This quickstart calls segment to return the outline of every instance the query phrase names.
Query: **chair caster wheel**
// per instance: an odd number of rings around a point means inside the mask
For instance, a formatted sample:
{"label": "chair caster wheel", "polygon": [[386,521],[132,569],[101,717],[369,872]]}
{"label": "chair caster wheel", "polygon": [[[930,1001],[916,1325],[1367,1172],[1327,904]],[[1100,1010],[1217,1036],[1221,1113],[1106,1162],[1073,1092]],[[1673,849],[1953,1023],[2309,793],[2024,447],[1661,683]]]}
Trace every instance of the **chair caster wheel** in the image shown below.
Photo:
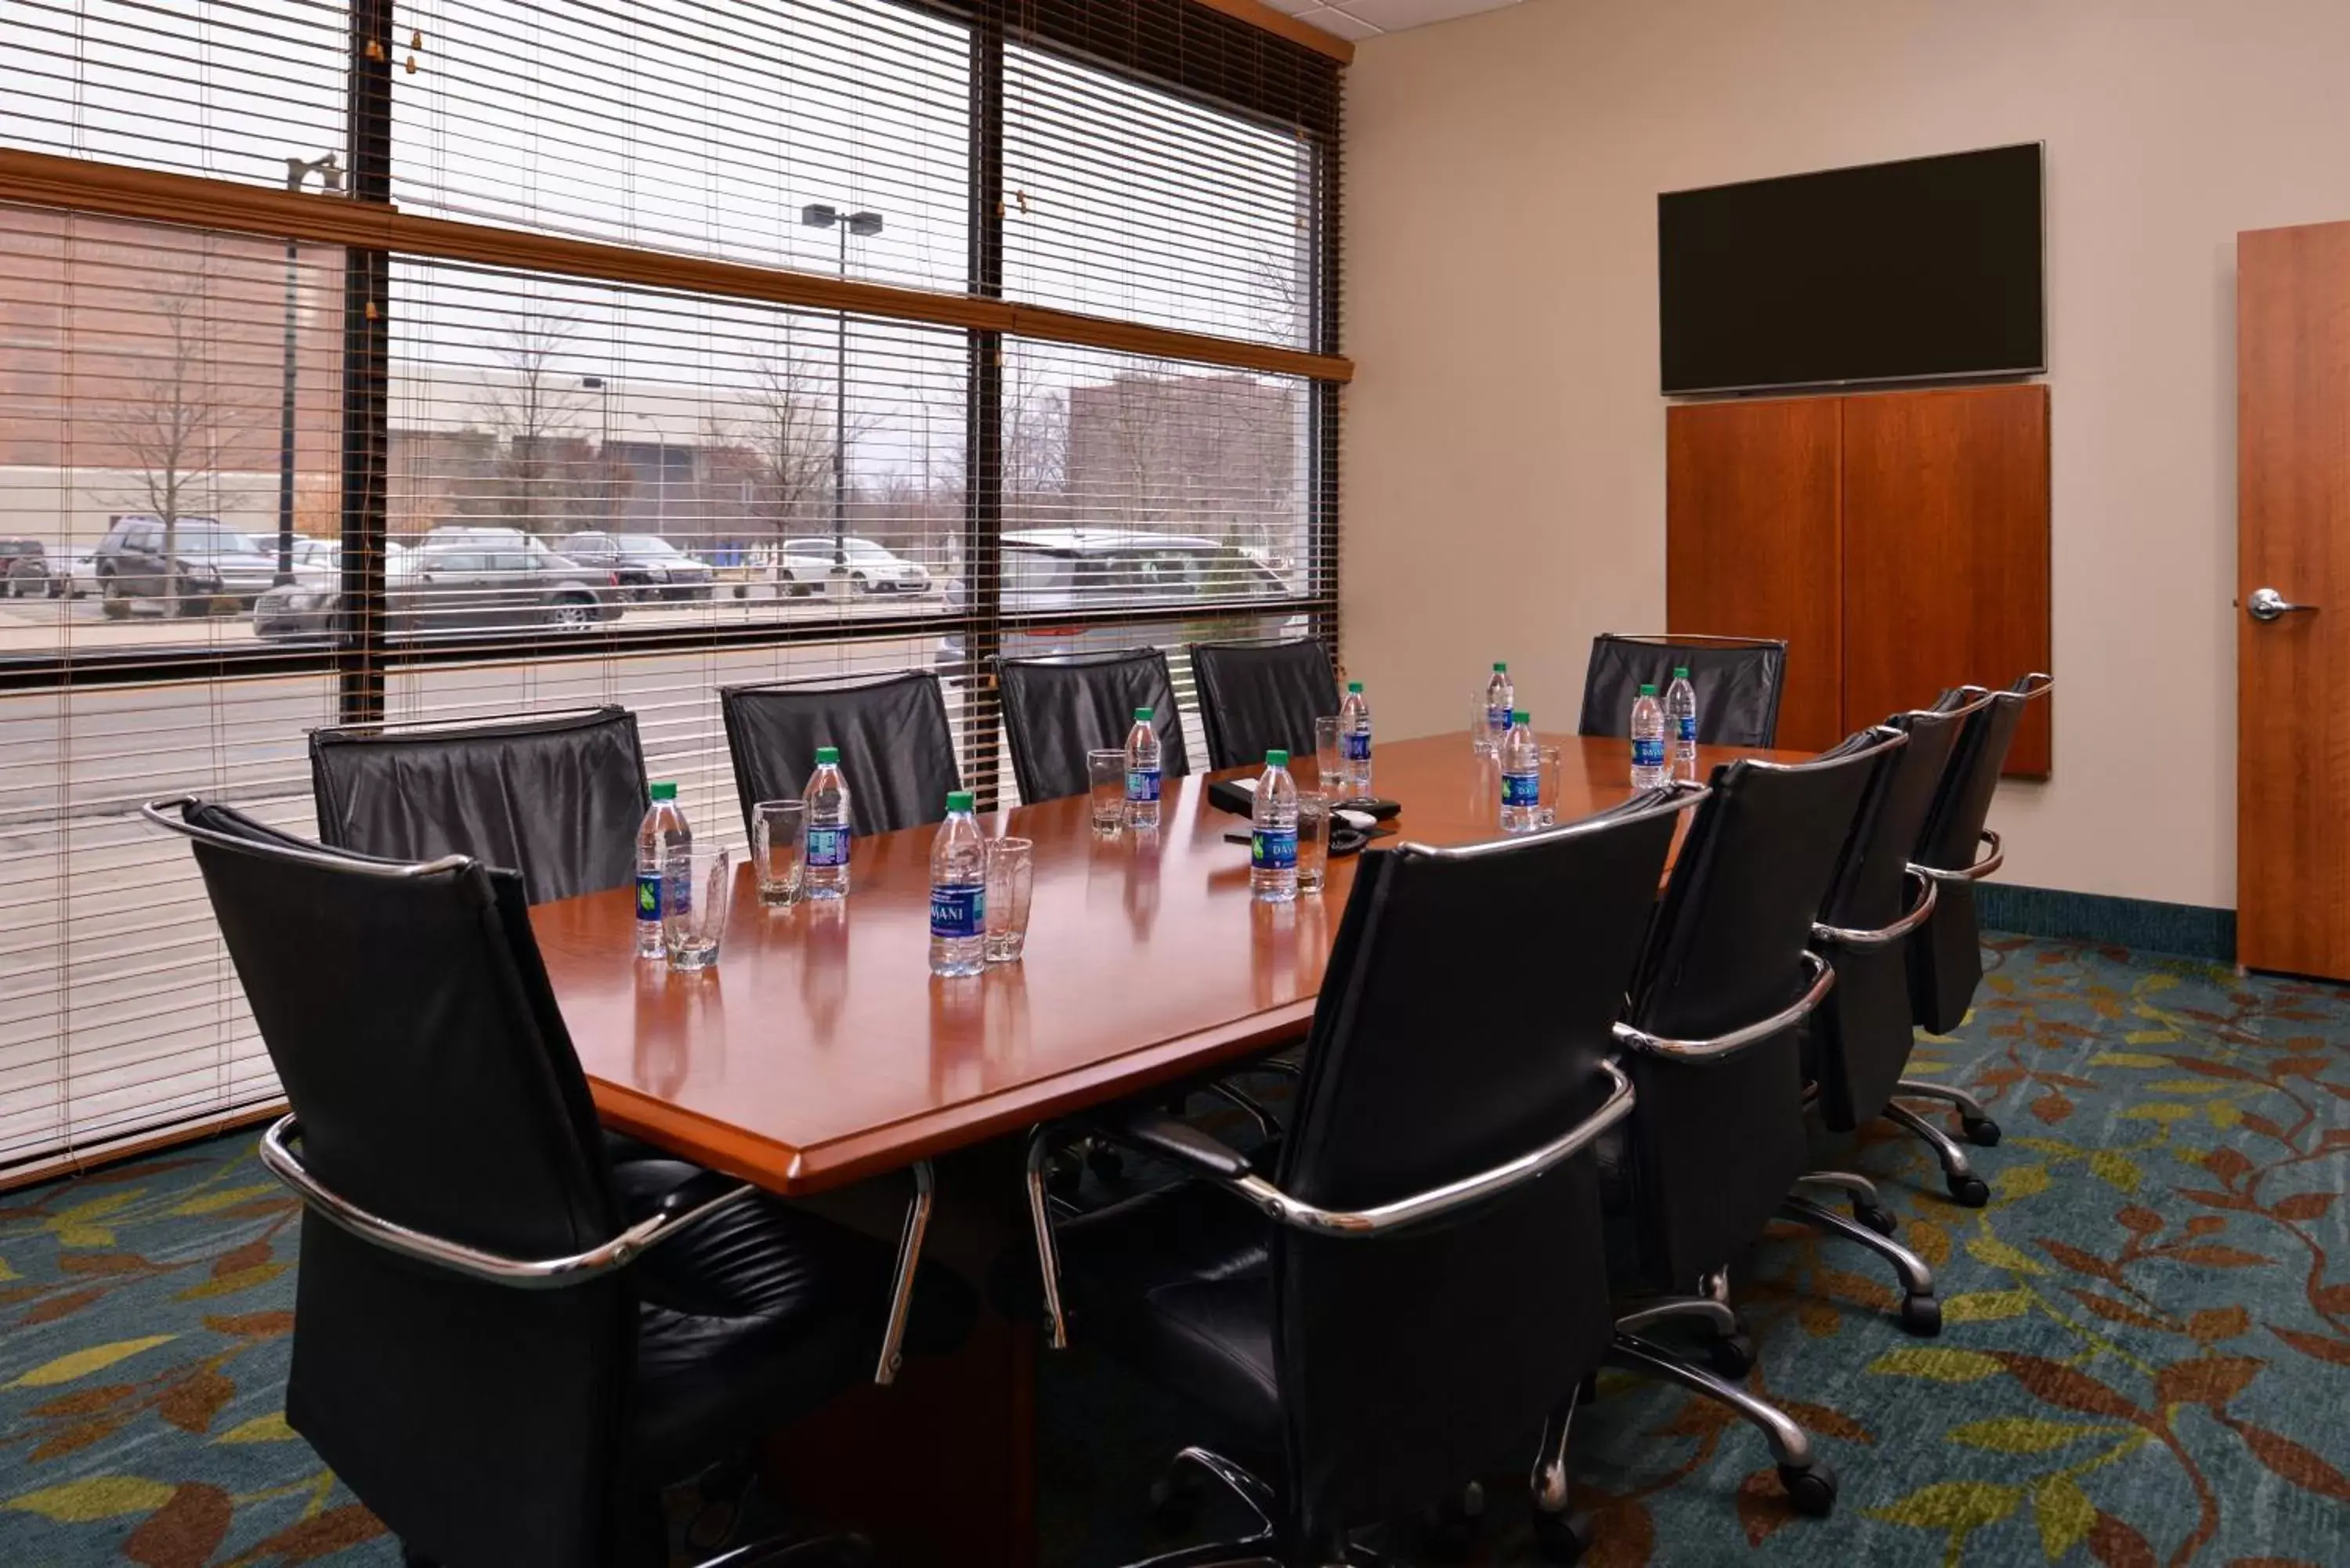
{"label": "chair caster wheel", "polygon": [[1964,1118],[1962,1122],[1962,1132],[1975,1145],[1986,1147],[1996,1147],[2001,1141],[2001,1129],[1995,1122],[1988,1118]]}
{"label": "chair caster wheel", "polygon": [[1190,1474],[1185,1467],[1177,1466],[1153,1482],[1149,1491],[1150,1517],[1154,1529],[1169,1537],[1187,1534],[1195,1521],[1203,1500],[1203,1487],[1197,1478]]}
{"label": "chair caster wheel", "polygon": [[1082,1186],[1083,1169],[1078,1164],[1066,1158],[1055,1158],[1047,1164],[1045,1175],[1045,1186],[1051,1195],[1066,1199],[1076,1198]]}
{"label": "chair caster wheel", "polygon": [[1979,1177],[1970,1176],[1950,1176],[1946,1178],[1946,1185],[1952,1199],[1962,1207],[1981,1208],[1987,1204],[1990,1193],[1987,1184]]}
{"label": "chair caster wheel", "polygon": [[1112,1182],[1118,1179],[1124,1168],[1123,1158],[1118,1150],[1106,1144],[1097,1143],[1086,1151],[1085,1165],[1103,1182]]}
{"label": "chair caster wheel", "polygon": [[1713,1339],[1707,1347],[1707,1358],[1711,1368],[1721,1376],[1734,1381],[1743,1379],[1752,1370],[1754,1360],[1753,1344],[1750,1335],[1742,1332]]}
{"label": "chair caster wheel", "polygon": [[1544,1562],[1567,1565],[1575,1563],[1590,1549],[1594,1539],[1593,1524],[1588,1515],[1579,1512],[1547,1514],[1537,1510],[1532,1517],[1536,1547]]}
{"label": "chair caster wheel", "polygon": [[1784,1490],[1792,1506],[1799,1512],[1812,1518],[1825,1518],[1833,1512],[1837,1496],[1838,1483],[1834,1472],[1825,1462],[1815,1461],[1804,1469],[1781,1465],[1779,1472]]}
{"label": "chair caster wheel", "polygon": [[1920,1337],[1935,1337],[1940,1333],[1943,1319],[1941,1303],[1932,1295],[1909,1295],[1902,1301],[1898,1313],[1900,1325],[1910,1334]]}
{"label": "chair caster wheel", "polygon": [[1856,1220],[1878,1234],[1889,1237],[1895,1235],[1898,1230],[1898,1220],[1892,1211],[1877,1204],[1856,1201],[1853,1206],[1853,1213]]}

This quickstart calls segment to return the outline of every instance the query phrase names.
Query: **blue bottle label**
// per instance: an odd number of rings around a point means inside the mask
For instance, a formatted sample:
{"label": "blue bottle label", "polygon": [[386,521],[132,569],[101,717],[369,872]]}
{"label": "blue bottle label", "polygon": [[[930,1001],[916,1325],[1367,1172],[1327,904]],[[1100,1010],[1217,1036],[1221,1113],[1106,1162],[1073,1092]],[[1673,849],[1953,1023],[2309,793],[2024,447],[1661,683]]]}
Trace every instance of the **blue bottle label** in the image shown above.
{"label": "blue bottle label", "polygon": [[1679,738],[1683,744],[1694,744],[1696,741],[1697,722],[1694,713],[1686,713],[1678,718]]}
{"label": "blue bottle label", "polygon": [[637,908],[636,916],[639,921],[659,922],[662,917],[662,877],[656,874],[639,872],[636,877]]}
{"label": "blue bottle label", "polygon": [[1296,861],[1297,834],[1295,829],[1254,827],[1252,836],[1252,868],[1279,870],[1294,869]]}
{"label": "blue bottle label", "polygon": [[1489,706],[1486,711],[1488,728],[1497,734],[1506,731],[1510,726],[1512,711],[1506,706]]}
{"label": "blue bottle label", "polygon": [[1161,769],[1129,769],[1127,774],[1127,798],[1131,804],[1157,803],[1161,797]]}
{"label": "blue bottle label", "polygon": [[1505,773],[1503,776],[1503,805],[1509,807],[1539,807],[1539,773]]}
{"label": "blue bottle label", "polygon": [[1664,743],[1661,737],[1634,738],[1632,744],[1633,765],[1637,768],[1662,768],[1665,761]]}
{"label": "blue bottle label", "polygon": [[1342,752],[1346,761],[1363,762],[1369,760],[1371,748],[1371,736],[1367,727],[1347,734],[1342,739]]}
{"label": "blue bottle label", "polygon": [[965,885],[933,888],[931,897],[930,929],[933,939],[962,940],[981,936],[983,927],[985,905],[984,889],[979,887]]}
{"label": "blue bottle label", "polygon": [[808,867],[832,868],[846,866],[849,859],[851,829],[844,826],[811,827],[806,830],[806,861]]}

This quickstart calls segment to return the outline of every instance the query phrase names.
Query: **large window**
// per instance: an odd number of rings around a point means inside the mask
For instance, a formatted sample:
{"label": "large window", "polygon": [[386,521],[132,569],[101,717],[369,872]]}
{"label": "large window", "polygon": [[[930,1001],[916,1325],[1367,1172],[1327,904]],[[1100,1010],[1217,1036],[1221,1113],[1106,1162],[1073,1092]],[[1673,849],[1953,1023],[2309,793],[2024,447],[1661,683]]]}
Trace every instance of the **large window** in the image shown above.
{"label": "large window", "polygon": [[1189,0],[693,0],[624,8],[565,0],[27,0],[0,53],[0,1181],[84,1150],[267,1103],[276,1089],[182,848],[138,822],[140,799],[190,791],[231,801],[297,832],[313,827],[305,737],[317,724],[439,720],[619,701],[637,711],[655,775],[677,778],[698,828],[740,834],[715,692],[728,683],[929,669],[944,680],[967,777],[1007,797],[991,659],[1149,643],[1173,649],[1204,638],[1336,637],[1334,211],[1337,75],[1331,60]]}

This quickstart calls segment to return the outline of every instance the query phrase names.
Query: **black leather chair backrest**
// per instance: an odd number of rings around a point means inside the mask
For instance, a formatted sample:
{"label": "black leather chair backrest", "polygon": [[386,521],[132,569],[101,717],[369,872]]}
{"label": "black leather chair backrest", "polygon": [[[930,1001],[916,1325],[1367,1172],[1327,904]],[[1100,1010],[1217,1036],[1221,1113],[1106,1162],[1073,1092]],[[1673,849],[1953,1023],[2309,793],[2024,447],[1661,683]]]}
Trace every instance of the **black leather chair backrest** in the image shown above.
{"label": "black leather chair backrest", "polygon": [[1087,751],[1123,746],[1137,709],[1149,707],[1162,746],[1162,776],[1171,780],[1190,772],[1180,712],[1164,653],[1149,648],[1097,655],[1033,659],[998,659],[996,667],[1007,738],[1021,798],[1033,802],[1087,793]]}
{"label": "black leather chair backrest", "polygon": [[[1285,1192],[1328,1208],[1367,1208],[1482,1172],[1560,1137],[1604,1099],[1603,1059],[1669,845],[1676,815],[1650,800],[1645,816],[1620,815],[1558,832],[1448,853],[1404,848],[1367,852],[1347,904],[1307,1044],[1295,1119],[1276,1179]],[[1604,1353],[1612,1331],[1595,1165],[1583,1157],[1477,1208],[1388,1235],[1340,1240],[1275,1228],[1276,1363],[1295,1493],[1311,1531],[1399,1514],[1519,1457],[1514,1448]]]}
{"label": "black leather chair backrest", "polygon": [[635,836],[649,802],[635,716],[616,706],[586,712],[524,717],[478,724],[319,729],[310,734],[310,755],[319,834],[331,846],[396,860],[422,861],[459,853],[520,873],[528,902],[537,903],[627,885],[634,877]]}
{"label": "black leather chair backrest", "polygon": [[1276,643],[1200,643],[1189,649],[1211,770],[1261,763],[1268,750],[1286,748],[1295,758],[1314,755],[1314,720],[1336,714],[1340,701],[1328,653],[1320,641],[1309,639]]}
{"label": "black leather chair backrest", "polygon": [[1701,743],[1767,748],[1773,746],[1785,671],[1786,644],[1770,639],[1694,639],[1686,641],[1612,634],[1595,637],[1587,669],[1578,734],[1628,737],[1631,711],[1642,683],[1654,684],[1661,701],[1678,667],[1688,667],[1699,706],[1699,739]]}
{"label": "black leather chair backrest", "polygon": [[[1897,714],[1887,725],[1908,735],[1908,742],[1880,772],[1860,808],[1855,830],[1819,917],[1823,924],[1852,930],[1877,930],[1892,925],[1914,907],[1919,893],[1906,869],[1943,779],[1961,722],[1944,711]],[[1913,1044],[1906,940],[1874,949],[1825,944],[1816,950],[1834,964],[1836,984],[1810,1021],[1824,1120],[1833,1130],[1847,1131],[1879,1115],[1906,1067]]]}
{"label": "black leather chair backrest", "polygon": [[[2021,689],[1999,692],[1964,720],[1944,778],[1913,855],[1919,865],[1948,870],[1962,869],[1979,859],[1980,839],[2027,697]],[[1974,887],[1968,881],[1944,881],[1934,914],[1908,944],[1912,1022],[1934,1033],[1947,1033],[1961,1025],[1982,974]],[[1960,690],[1943,692],[1936,707],[1949,711],[1970,704],[1981,692]]]}
{"label": "black leather chair backrest", "polygon": [[[1776,765],[1742,761],[1717,768],[1675,865],[1630,992],[1627,1021],[1650,1035],[1691,1041],[1713,1038],[1767,1018],[1795,1002],[1807,987],[1809,936],[1874,776],[1900,751],[1863,732],[1804,764]],[[1728,1055],[1680,1062],[1635,1051],[1626,1060],[1639,1096],[1633,1120],[1631,1165],[1646,1269],[1657,1287],[1687,1291],[1700,1272],[1726,1263],[1759,1237],[1795,1178],[1805,1170],[1800,1032],[1793,1027]]]}
{"label": "black leather chair backrest", "polygon": [[[422,1231],[513,1256],[556,1257],[591,1248],[616,1234],[619,1218],[591,1101],[532,940],[520,877],[473,864],[432,873],[386,877],[363,857],[301,856],[298,844],[218,806],[195,806],[185,819],[250,846],[198,842],[193,849],[225,942],[302,1134],[296,1151],[319,1182],[366,1209]],[[500,1563],[555,1565],[605,1563],[622,1403],[632,1366],[637,1302],[626,1271],[563,1290],[515,1290],[400,1260],[306,1210],[286,1417],[396,1534],[423,1548],[459,1537]],[[453,1521],[451,1499],[478,1501]]]}
{"label": "black leather chair backrest", "polygon": [[759,802],[803,794],[820,744],[839,747],[856,833],[871,836],[944,819],[946,794],[961,787],[952,734],[940,681],[932,673],[914,672],[853,683],[782,683],[725,688],[720,696],[746,836],[750,833],[752,808]]}

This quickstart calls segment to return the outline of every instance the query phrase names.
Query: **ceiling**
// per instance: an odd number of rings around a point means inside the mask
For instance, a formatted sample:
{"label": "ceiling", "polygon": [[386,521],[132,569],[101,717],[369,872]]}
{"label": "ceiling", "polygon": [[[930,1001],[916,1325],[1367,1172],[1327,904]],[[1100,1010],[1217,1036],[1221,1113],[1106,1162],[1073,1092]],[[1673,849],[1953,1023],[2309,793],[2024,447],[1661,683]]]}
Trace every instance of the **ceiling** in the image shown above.
{"label": "ceiling", "polygon": [[1266,4],[1305,23],[1352,41],[1420,26],[1518,4],[1522,0],[1265,0]]}

